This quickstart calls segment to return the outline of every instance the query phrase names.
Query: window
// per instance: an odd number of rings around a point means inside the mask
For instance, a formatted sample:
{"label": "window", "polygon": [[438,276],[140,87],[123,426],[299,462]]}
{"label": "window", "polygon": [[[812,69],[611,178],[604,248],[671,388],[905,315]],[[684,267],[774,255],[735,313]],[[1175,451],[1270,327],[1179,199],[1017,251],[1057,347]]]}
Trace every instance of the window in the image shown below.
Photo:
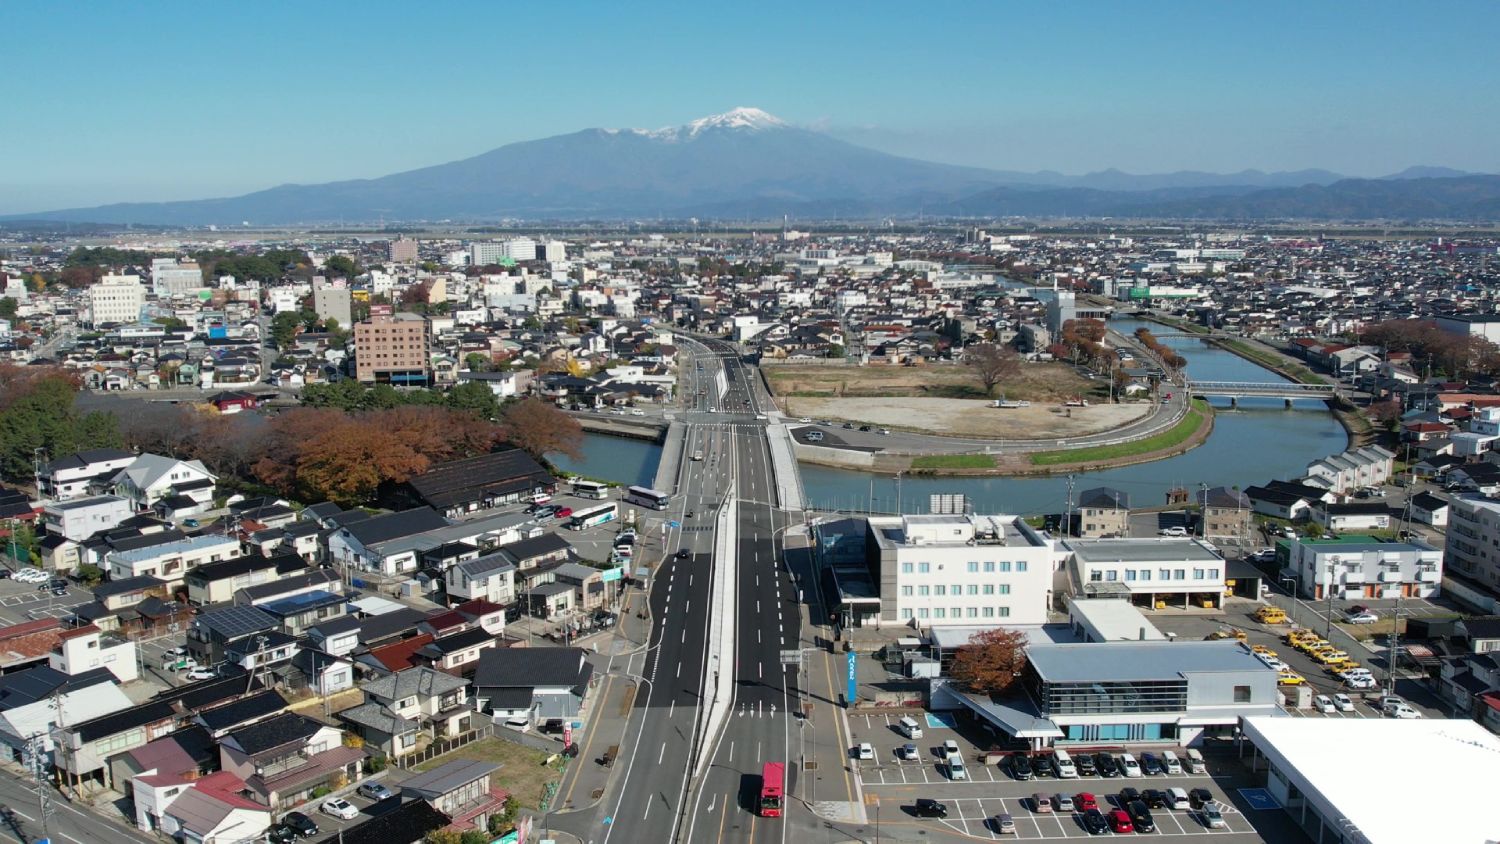
{"label": "window", "polygon": [[1090,582],[1101,582],[1103,578],[1101,570],[1091,570],[1089,578]]}
{"label": "window", "polygon": [[998,563],[999,571],[1003,573],[1007,573],[1011,571],[1011,563],[1007,561],[1003,561]]}
{"label": "window", "polygon": [[934,616],[935,618],[942,619],[946,617],[946,610],[940,607],[933,610]]}
{"label": "window", "polygon": [[1193,579],[1198,580],[1203,580],[1205,576],[1205,570],[1202,568],[1193,568]]}
{"label": "window", "polygon": [[1106,575],[1106,581],[1114,581],[1118,580],[1118,570],[1109,570],[1105,573]]}
{"label": "window", "polygon": [[962,584],[953,584],[950,588],[950,594],[955,596],[963,594],[964,590]]}
{"label": "window", "polygon": [[979,573],[979,563],[976,561],[972,561],[967,563],[967,571],[970,573]]}
{"label": "window", "polygon": [[1135,570],[1130,570],[1128,568],[1125,572],[1125,581],[1132,581],[1136,580],[1136,574]]}
{"label": "window", "polygon": [[1247,685],[1238,685],[1233,687],[1233,702],[1238,703],[1250,703],[1252,698],[1251,695],[1251,687]]}
{"label": "window", "polygon": [[1011,593],[1011,584],[1001,584],[999,587],[999,594],[1007,595]]}
{"label": "window", "polygon": [[906,574],[911,574],[914,570],[914,564],[910,562],[903,562],[901,565],[901,573]]}
{"label": "window", "polygon": [[991,595],[995,594],[995,584],[983,584],[983,594],[987,595]]}
{"label": "window", "polygon": [[1215,580],[1219,579],[1219,569],[1213,568],[1208,570],[1208,579]]}
{"label": "window", "polygon": [[1028,562],[1024,561],[1017,561],[1016,564],[1016,571],[1019,573],[1023,573],[1028,571]]}
{"label": "window", "polygon": [[900,610],[901,618],[905,620],[911,620],[913,617],[913,612],[910,608]]}
{"label": "window", "polygon": [[1161,580],[1171,580],[1171,569],[1159,569],[1159,575]]}
{"label": "window", "polygon": [[914,591],[912,586],[907,585],[901,587],[901,595],[905,597],[909,597],[913,595],[913,591]]}
{"label": "window", "polygon": [[930,592],[930,586],[923,585],[918,587],[918,595],[924,597],[929,596]]}
{"label": "window", "polygon": [[968,618],[976,618],[978,615],[978,608],[972,606],[967,608],[966,613]]}
{"label": "window", "polygon": [[1149,569],[1142,569],[1139,573],[1139,579],[1143,581],[1147,581],[1151,580],[1151,573]]}
{"label": "window", "polygon": [[930,573],[930,564],[925,562],[917,564],[918,569],[918,573],[925,574]]}
{"label": "window", "polygon": [[929,618],[930,613],[929,609],[925,608],[920,608],[918,611],[918,619],[925,619]]}
{"label": "window", "polygon": [[986,573],[993,573],[995,570],[995,563],[992,561],[985,561],[983,564],[983,571]]}
{"label": "window", "polygon": [[1174,578],[1178,580],[1182,580],[1186,579],[1186,569],[1174,569]]}
{"label": "window", "polygon": [[986,618],[990,618],[994,617],[994,607],[986,607],[982,608],[982,616]]}
{"label": "window", "polygon": [[934,587],[934,596],[946,596],[946,587],[943,585],[938,585]]}
{"label": "window", "polygon": [[979,588],[977,584],[969,584],[966,588],[966,594],[973,596],[978,594]]}
{"label": "window", "polygon": [[1009,617],[1010,613],[1010,608],[1007,606],[1003,606],[998,608],[1000,617]]}

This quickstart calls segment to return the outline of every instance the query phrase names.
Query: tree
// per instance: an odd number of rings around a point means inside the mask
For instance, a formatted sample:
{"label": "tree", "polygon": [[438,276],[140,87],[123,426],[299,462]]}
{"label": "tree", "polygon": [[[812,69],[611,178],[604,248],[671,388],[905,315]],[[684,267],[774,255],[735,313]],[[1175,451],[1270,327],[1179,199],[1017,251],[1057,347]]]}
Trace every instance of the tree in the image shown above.
{"label": "tree", "polygon": [[830,344],[827,349],[826,357],[836,359],[845,357],[846,351],[844,346],[840,344]]}
{"label": "tree", "polygon": [[462,833],[460,840],[462,844],[489,844],[491,837],[484,832],[479,830],[467,830]]}
{"label": "tree", "polygon": [[40,448],[53,458],[64,456],[84,448],[117,447],[122,444],[117,421],[112,414],[96,412],[80,416],[74,409],[77,381],[72,375],[57,367],[19,367],[0,364],[0,475],[15,480],[30,479],[33,474],[33,463]]}
{"label": "tree", "polygon": [[462,844],[462,835],[458,832],[445,827],[429,831],[423,838],[424,844]]}
{"label": "tree", "polygon": [[298,312],[285,311],[277,314],[273,319],[270,330],[271,338],[281,348],[287,348],[292,344],[298,331],[302,326],[302,321]]}
{"label": "tree", "polygon": [[949,674],[977,694],[993,695],[1005,692],[1019,679],[1026,664],[1025,646],[1027,641],[1025,632],[1002,628],[996,628],[979,632],[970,637],[969,644],[960,647],[954,657]]}
{"label": "tree", "polygon": [[333,255],[326,260],[323,269],[330,275],[336,277],[340,276],[348,278],[354,278],[360,274],[360,268],[351,258],[341,255]]}
{"label": "tree", "polygon": [[1021,369],[1019,357],[1013,349],[989,343],[972,345],[965,349],[965,362],[974,369],[984,388],[986,394],[992,394],[995,387],[1002,382],[1016,376]]}
{"label": "tree", "polygon": [[581,458],[582,430],[578,422],[549,403],[533,398],[508,403],[501,411],[501,421],[504,438],[539,459],[550,453],[560,453],[575,459]]}
{"label": "tree", "polygon": [[0,297],[0,319],[5,319],[9,320],[15,318],[19,304],[15,298],[11,297]]}
{"label": "tree", "polygon": [[346,507],[367,503],[384,481],[400,482],[427,469],[429,461],[409,447],[391,432],[368,420],[347,418],[341,423],[326,429],[306,443],[296,463],[296,481],[298,490],[311,499],[332,501]]}
{"label": "tree", "polygon": [[451,389],[447,395],[447,405],[453,409],[471,413],[482,419],[493,421],[500,415],[500,404],[495,394],[486,383],[477,381],[467,381]]}
{"label": "tree", "polygon": [[490,371],[493,362],[490,356],[477,352],[471,352],[466,355],[464,359],[466,369],[471,372],[482,373]]}

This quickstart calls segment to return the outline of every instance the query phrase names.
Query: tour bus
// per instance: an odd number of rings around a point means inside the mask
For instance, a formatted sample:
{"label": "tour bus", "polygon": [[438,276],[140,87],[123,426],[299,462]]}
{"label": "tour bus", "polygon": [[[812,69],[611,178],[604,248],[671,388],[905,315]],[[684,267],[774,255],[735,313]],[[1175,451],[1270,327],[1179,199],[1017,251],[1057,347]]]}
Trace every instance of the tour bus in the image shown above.
{"label": "tour bus", "polygon": [[580,479],[572,482],[572,491],[575,496],[588,499],[603,500],[607,498],[609,488],[607,484],[598,482]]}
{"label": "tour bus", "polygon": [[618,514],[618,504],[613,503],[582,509],[575,511],[566,524],[567,529],[580,530],[600,525],[615,520]]}
{"label": "tour bus", "polygon": [[629,486],[623,499],[627,502],[656,510],[664,510],[669,506],[670,498],[668,494],[652,489],[639,486]]}
{"label": "tour bus", "polygon": [[785,764],[780,762],[766,762],[762,768],[762,781],[759,802],[759,814],[764,817],[778,817],[782,815],[785,784]]}

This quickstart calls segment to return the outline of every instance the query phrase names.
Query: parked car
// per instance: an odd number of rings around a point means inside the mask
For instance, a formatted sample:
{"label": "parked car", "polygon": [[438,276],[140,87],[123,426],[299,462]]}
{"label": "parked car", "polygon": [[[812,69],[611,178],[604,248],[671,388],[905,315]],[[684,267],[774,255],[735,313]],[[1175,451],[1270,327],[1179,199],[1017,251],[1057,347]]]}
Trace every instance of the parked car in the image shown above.
{"label": "parked car", "polygon": [[1008,813],[1000,813],[994,819],[994,829],[997,834],[1016,834],[1017,830],[1013,817]]}
{"label": "parked car", "polygon": [[875,756],[873,746],[867,742],[861,742],[855,749],[855,754],[856,758],[862,761],[869,761],[874,760]]}
{"label": "parked car", "polygon": [[1173,526],[1171,527],[1163,528],[1158,531],[1158,536],[1169,537],[1187,537],[1188,533],[1185,527],[1179,526]]}
{"label": "parked car", "polygon": [[345,820],[351,820],[358,816],[359,810],[345,799],[337,797],[331,797],[321,803],[319,809],[326,814]]}
{"label": "parked car", "polygon": [[1200,787],[1189,790],[1189,804],[1194,809],[1201,809],[1207,804],[1212,803],[1214,798],[1211,791],[1205,788]]}
{"label": "parked car", "polygon": [[1351,698],[1342,693],[1337,693],[1333,695],[1333,701],[1335,706],[1338,711],[1347,712],[1355,711],[1354,703]]}
{"label": "parked car", "polygon": [[960,754],[959,746],[956,741],[950,739],[944,741],[941,747],[941,755],[945,757],[951,754]]}
{"label": "parked car", "polygon": [[1053,758],[1049,755],[1039,755],[1031,759],[1031,765],[1035,776],[1039,778],[1055,778],[1057,775],[1057,769]]}
{"label": "parked car", "polygon": [[1167,808],[1167,796],[1164,791],[1157,789],[1145,789],[1141,795],[1141,800],[1150,808],[1156,808],[1163,809]]}
{"label": "parked car", "polygon": [[948,814],[946,805],[934,799],[928,798],[917,798],[914,803],[912,811],[916,817],[943,818]]}
{"label": "parked car", "polygon": [[1053,810],[1053,802],[1052,797],[1049,793],[1038,792],[1033,795],[1032,800],[1033,811],[1040,813],[1051,813]]}
{"label": "parked car", "polygon": [[1134,832],[1134,826],[1131,816],[1125,811],[1121,809],[1115,809],[1109,813],[1108,819],[1112,831],[1117,834]]}
{"label": "parked car", "polygon": [[1081,816],[1081,820],[1086,831],[1091,835],[1109,834],[1109,823],[1098,809],[1094,808],[1084,811]]}
{"label": "parked car", "polygon": [[1076,795],[1076,803],[1078,811],[1086,812],[1092,810],[1097,809],[1097,800],[1094,794],[1087,792],[1083,792]]}
{"label": "parked car", "polygon": [[1202,815],[1205,826],[1211,829],[1227,828],[1227,823],[1224,818],[1220,807],[1216,802],[1210,801],[1202,807]]}
{"label": "parked car", "polygon": [[1080,776],[1096,776],[1098,773],[1093,755],[1086,753],[1080,753],[1073,756],[1077,771]]}
{"label": "parked car", "polygon": [[282,816],[281,824],[293,830],[302,837],[311,837],[319,833],[319,828],[312,818],[300,811],[292,811]]}
{"label": "parked car", "polygon": [[573,514],[572,508],[568,507],[560,507],[552,515],[557,519],[563,519],[571,517]]}
{"label": "parked car", "polygon": [[1350,613],[1346,614],[1345,622],[1352,624],[1371,624],[1379,621],[1379,616],[1373,612],[1367,611],[1356,613]]}
{"label": "parked car", "polygon": [[296,830],[284,824],[276,824],[269,829],[266,834],[266,841],[270,844],[290,844],[296,840],[298,834]]}
{"label": "parked car", "polygon": [[357,790],[358,794],[369,799],[378,801],[387,799],[394,796],[394,792],[383,783],[376,781],[367,781],[360,784]]}
{"label": "parked car", "polygon": [[1382,705],[1382,713],[1388,717],[1400,719],[1417,719],[1422,717],[1421,713],[1404,702],[1395,702]]}
{"label": "parked car", "polygon": [[1154,820],[1145,801],[1138,800],[1127,804],[1124,808],[1129,814],[1136,832],[1143,833],[1153,832],[1155,828]]}
{"label": "parked car", "polygon": [[1131,802],[1140,799],[1140,792],[1133,787],[1124,787],[1117,795],[1117,801],[1120,806],[1124,806]]}
{"label": "parked car", "polygon": [[895,748],[897,758],[902,761],[920,761],[920,753],[916,745],[912,743],[907,743]]}
{"label": "parked car", "polygon": [[1009,766],[1010,772],[1014,778],[1020,781],[1028,781],[1032,779],[1034,774],[1030,761],[1025,753],[1016,753],[1009,757]]}
{"label": "parked car", "polygon": [[192,657],[169,657],[162,663],[162,669],[173,672],[185,670],[189,671],[199,668],[199,663]]}
{"label": "parked car", "polygon": [[1108,778],[1119,777],[1121,773],[1119,763],[1111,753],[1099,753],[1095,755],[1095,763],[1101,776]]}
{"label": "parked car", "polygon": [[1140,765],[1143,773],[1147,775],[1158,775],[1164,773],[1164,769],[1160,759],[1156,754],[1147,752],[1143,754],[1140,760]]}
{"label": "parked car", "polygon": [[213,679],[217,677],[218,673],[215,669],[206,667],[198,667],[188,671],[187,678],[188,681],[200,681]]}
{"label": "parked car", "polygon": [[1072,813],[1075,809],[1075,802],[1072,796],[1064,793],[1058,793],[1054,799],[1057,811],[1061,813]]}
{"label": "parked car", "polygon": [[1333,701],[1328,695],[1319,694],[1314,697],[1313,702],[1314,707],[1319,711],[1325,714],[1331,714],[1335,712],[1335,707]]}

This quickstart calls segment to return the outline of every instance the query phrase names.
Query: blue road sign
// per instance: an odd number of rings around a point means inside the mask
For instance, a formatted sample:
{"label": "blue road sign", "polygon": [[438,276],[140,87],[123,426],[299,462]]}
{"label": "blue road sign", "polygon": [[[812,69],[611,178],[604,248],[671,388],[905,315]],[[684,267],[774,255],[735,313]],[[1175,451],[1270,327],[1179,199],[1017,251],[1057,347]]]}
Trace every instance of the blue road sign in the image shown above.
{"label": "blue road sign", "polygon": [[679,521],[671,520],[667,522],[668,527],[673,528],[679,528],[681,525]]}
{"label": "blue road sign", "polygon": [[852,650],[846,654],[847,658],[847,680],[848,686],[846,700],[852,707],[857,695],[857,654]]}

